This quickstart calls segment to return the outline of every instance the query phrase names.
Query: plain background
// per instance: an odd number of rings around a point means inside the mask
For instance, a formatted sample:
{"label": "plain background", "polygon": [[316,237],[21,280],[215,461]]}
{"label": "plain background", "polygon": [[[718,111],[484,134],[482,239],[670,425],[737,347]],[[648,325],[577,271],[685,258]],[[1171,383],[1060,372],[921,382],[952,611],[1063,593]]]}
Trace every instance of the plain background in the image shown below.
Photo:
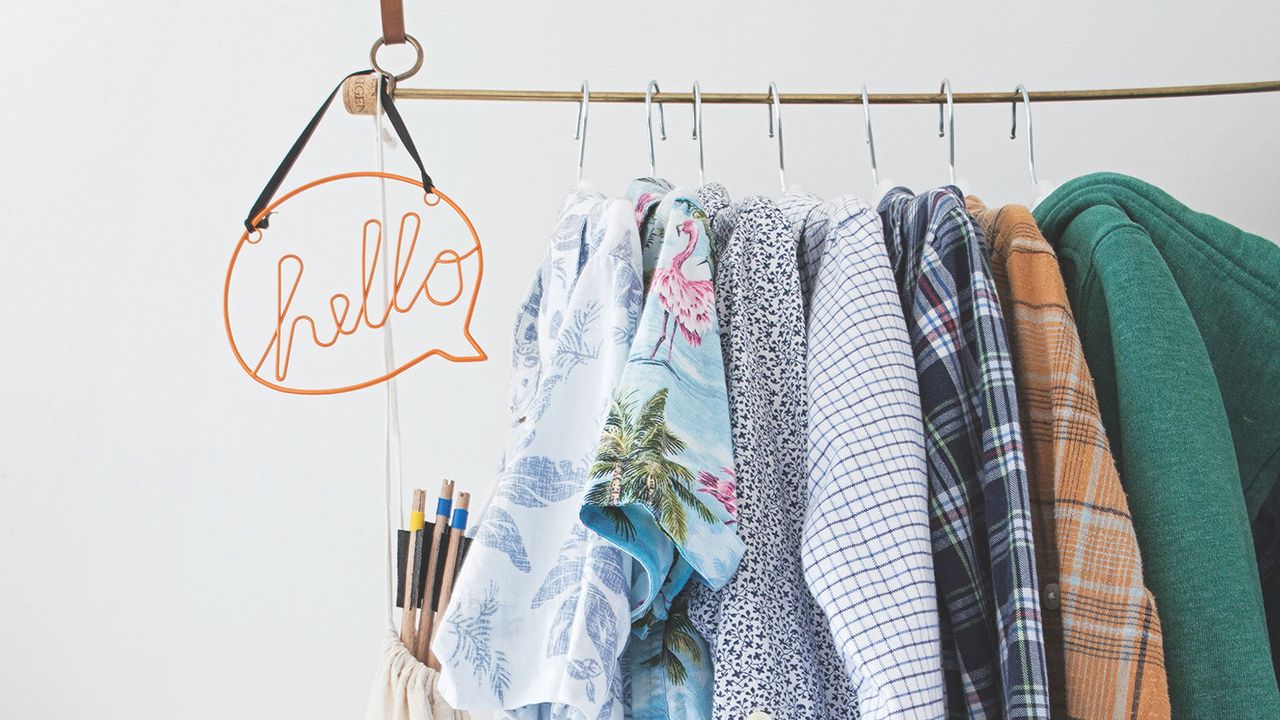
{"label": "plain background", "polygon": [[[341,75],[363,67],[379,27],[375,1],[221,1],[3,3],[0,14],[0,443],[0,716],[8,718],[360,718],[382,640],[384,394],[379,388],[336,397],[302,398],[266,391],[242,373],[227,350],[220,313],[221,280],[244,213],[312,111]],[[426,45],[426,65],[410,86],[575,89],[585,77],[595,89],[641,90],[652,76],[668,90],[764,91],[771,79],[788,91],[933,91],[946,75],[956,91],[1084,88],[1260,80],[1280,77],[1280,5],[1269,2],[878,3],[652,2],[439,3],[410,0],[407,25]],[[405,374],[401,383],[407,483],[433,486],[445,474],[486,495],[502,448],[511,316],[540,257],[559,202],[575,178],[574,105],[404,102],[401,107],[438,182],[467,208],[482,233],[488,264],[473,330],[494,360],[464,367],[431,361]],[[1280,95],[1034,106],[1041,177],[1060,183],[1085,172],[1113,169],[1149,180],[1191,206],[1272,238],[1280,165],[1274,131]],[[871,191],[859,106],[785,109],[788,180],[823,196]],[[1024,140],[1009,141],[1009,107],[1002,105],[957,108],[958,176],[991,204],[1030,200]],[[776,145],[767,137],[765,107],[706,107],[706,171],[737,196],[778,192]],[[873,113],[881,172],[918,190],[946,181],[946,143],[936,136],[936,108],[877,106]],[[648,169],[642,106],[592,106],[585,174],[597,187],[615,194]],[[372,166],[369,120],[335,112],[292,179]],[[657,170],[680,184],[698,181],[688,106],[671,106]]]}

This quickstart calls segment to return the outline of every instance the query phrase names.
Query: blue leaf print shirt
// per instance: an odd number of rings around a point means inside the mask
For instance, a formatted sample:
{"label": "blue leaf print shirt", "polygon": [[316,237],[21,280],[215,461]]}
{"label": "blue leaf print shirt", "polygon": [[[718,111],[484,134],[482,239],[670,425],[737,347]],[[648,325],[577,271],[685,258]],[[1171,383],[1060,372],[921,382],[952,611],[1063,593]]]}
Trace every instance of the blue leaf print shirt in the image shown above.
{"label": "blue leaf print shirt", "polygon": [[581,524],[578,515],[600,431],[639,320],[643,293],[639,235],[631,203],[577,190],[565,201],[544,262],[516,319],[513,358],[513,421],[503,470],[434,641],[433,651],[442,664],[440,690],[455,708],[471,710],[506,710],[508,717],[623,720],[623,679],[619,663],[629,632],[631,559]]}
{"label": "blue leaf print shirt", "polygon": [[735,530],[734,465],[725,378],[712,280],[712,247],[708,217],[693,190],[673,189],[660,181],[645,179],[634,182],[628,194],[642,229],[646,275],[650,276],[646,301],[622,377],[615,392],[589,473],[593,481],[580,515],[585,525],[621,547],[634,562],[631,580],[631,617],[636,637],[628,651],[632,671],[633,713],[637,720],[711,717],[711,671],[707,646],[688,618],[687,583],[695,577],[713,589],[720,589],[735,572],[744,547]]}

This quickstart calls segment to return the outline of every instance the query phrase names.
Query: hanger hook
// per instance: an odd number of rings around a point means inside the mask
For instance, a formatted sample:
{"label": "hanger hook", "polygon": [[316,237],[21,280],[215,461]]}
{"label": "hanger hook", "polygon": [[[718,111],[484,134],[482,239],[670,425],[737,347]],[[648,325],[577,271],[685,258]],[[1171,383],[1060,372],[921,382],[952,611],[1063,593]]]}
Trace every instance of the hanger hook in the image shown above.
{"label": "hanger hook", "polygon": [[[949,79],[943,79],[939,92],[945,94],[945,106],[939,103],[939,137],[949,137],[949,174],[951,183],[955,184],[955,135],[954,112],[954,101],[951,86]],[[945,112],[945,125],[944,122],[944,110]]]}
{"label": "hanger hook", "polygon": [[861,95],[862,105],[864,112],[865,136],[865,141],[869,150],[870,163],[873,182],[873,188],[878,187],[879,183],[877,162],[875,150],[870,110],[870,105],[867,87],[864,83],[861,89]]}
{"label": "hanger hook", "polygon": [[[1035,165],[1033,127],[1029,94],[1024,85],[1020,84],[1015,89],[1015,95],[1020,94],[1022,103],[1024,107],[1026,116],[1026,132],[1030,173],[1033,186],[1038,186],[1038,179]],[[1010,139],[1016,139],[1017,125],[1017,114],[1018,100],[1016,96],[1011,105],[1011,130]]]}
{"label": "hanger hook", "polygon": [[578,151],[577,180],[580,185],[583,178],[583,171],[590,97],[588,81],[584,80],[581,85],[582,97],[578,109],[578,113],[574,138],[579,141]]}
{"label": "hanger hook", "polygon": [[699,179],[700,185],[705,184],[705,170],[702,125],[702,97],[699,82],[695,81],[693,85],[693,120],[692,139],[698,140]]}
{"label": "hanger hook", "polygon": [[776,82],[770,82],[769,87],[770,110],[769,121],[769,137],[775,137],[775,127],[778,143],[779,171],[783,194],[787,192],[787,185],[785,177],[785,161],[782,124],[782,112],[780,95]]}
{"label": "hanger hook", "polygon": [[[651,79],[646,87],[645,98],[645,104],[648,134],[650,177],[656,177],[655,145],[653,132],[652,115],[653,94],[661,91],[656,80]],[[659,126],[661,139],[665,141],[667,137],[665,126],[665,115],[662,102],[658,102]]]}

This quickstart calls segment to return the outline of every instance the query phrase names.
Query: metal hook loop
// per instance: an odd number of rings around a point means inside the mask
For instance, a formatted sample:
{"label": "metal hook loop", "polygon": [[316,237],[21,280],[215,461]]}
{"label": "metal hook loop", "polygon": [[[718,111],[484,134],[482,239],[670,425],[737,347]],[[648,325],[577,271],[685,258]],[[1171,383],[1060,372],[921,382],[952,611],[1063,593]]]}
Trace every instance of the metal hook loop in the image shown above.
{"label": "metal hook loop", "polygon": [[[945,107],[940,103],[939,108],[939,137],[949,137],[949,175],[951,184],[955,184],[955,135],[954,112],[954,100],[949,79],[943,79],[939,92],[945,94]],[[944,109],[946,117],[946,122],[944,126]]]}
{"label": "metal hook loop", "polygon": [[864,111],[865,137],[865,141],[869,150],[870,164],[873,183],[873,188],[877,188],[879,184],[877,160],[875,150],[870,110],[870,106],[867,86],[864,84],[861,89],[862,106]]}
{"label": "metal hook loop", "polygon": [[785,175],[785,161],[782,122],[781,101],[776,82],[770,82],[769,87],[770,106],[769,125],[769,137],[775,137],[775,126],[778,143],[779,167],[780,179],[783,193],[786,194],[787,186]]}
{"label": "metal hook loop", "polygon": [[705,183],[705,169],[702,124],[702,97],[699,82],[695,81],[693,85],[693,120],[692,139],[698,140],[699,181],[700,185]]}
{"label": "metal hook loop", "polygon": [[[651,79],[646,87],[645,96],[645,105],[648,134],[650,175],[656,178],[655,143],[653,133],[652,115],[653,93],[661,92],[657,81]],[[665,115],[662,102],[658,102],[659,123],[661,139],[665,141],[667,137],[665,126]]]}
{"label": "metal hook loop", "polygon": [[[1026,132],[1030,173],[1033,186],[1038,186],[1038,178],[1035,165],[1033,127],[1029,94],[1024,85],[1020,84],[1015,89],[1015,94],[1020,94],[1022,103],[1025,109],[1026,119]],[[1010,139],[1016,139],[1017,125],[1017,112],[1018,102],[1016,98],[1011,105],[1011,130]]]}
{"label": "metal hook loop", "polygon": [[385,44],[384,38],[380,37],[374,42],[370,52],[370,58],[371,68],[380,74],[386,76],[391,81],[389,91],[393,92],[395,83],[402,81],[416,74],[422,67],[424,60],[424,53],[423,48],[419,41],[411,35],[405,34],[405,40],[415,49],[416,57],[414,64],[405,72],[394,75],[380,67],[377,61],[377,53]]}
{"label": "metal hook loop", "polygon": [[582,98],[579,105],[574,138],[579,141],[578,148],[577,181],[580,185],[583,177],[584,160],[590,97],[588,81],[584,80],[581,85]]}

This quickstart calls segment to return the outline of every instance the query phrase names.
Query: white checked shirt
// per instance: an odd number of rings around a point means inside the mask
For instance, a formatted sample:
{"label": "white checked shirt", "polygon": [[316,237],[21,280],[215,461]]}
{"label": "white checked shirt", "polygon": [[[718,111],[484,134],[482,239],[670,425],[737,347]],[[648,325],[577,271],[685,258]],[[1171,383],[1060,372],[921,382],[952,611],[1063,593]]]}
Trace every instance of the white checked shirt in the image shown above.
{"label": "white checked shirt", "polygon": [[809,195],[792,193],[779,204],[800,241],[799,263],[802,285],[808,297],[809,500],[801,551],[807,583],[828,620],[833,636],[856,689],[861,719],[943,718],[945,712],[936,591],[930,542],[923,427],[915,362],[878,215],[860,199],[840,198],[824,203]]}

